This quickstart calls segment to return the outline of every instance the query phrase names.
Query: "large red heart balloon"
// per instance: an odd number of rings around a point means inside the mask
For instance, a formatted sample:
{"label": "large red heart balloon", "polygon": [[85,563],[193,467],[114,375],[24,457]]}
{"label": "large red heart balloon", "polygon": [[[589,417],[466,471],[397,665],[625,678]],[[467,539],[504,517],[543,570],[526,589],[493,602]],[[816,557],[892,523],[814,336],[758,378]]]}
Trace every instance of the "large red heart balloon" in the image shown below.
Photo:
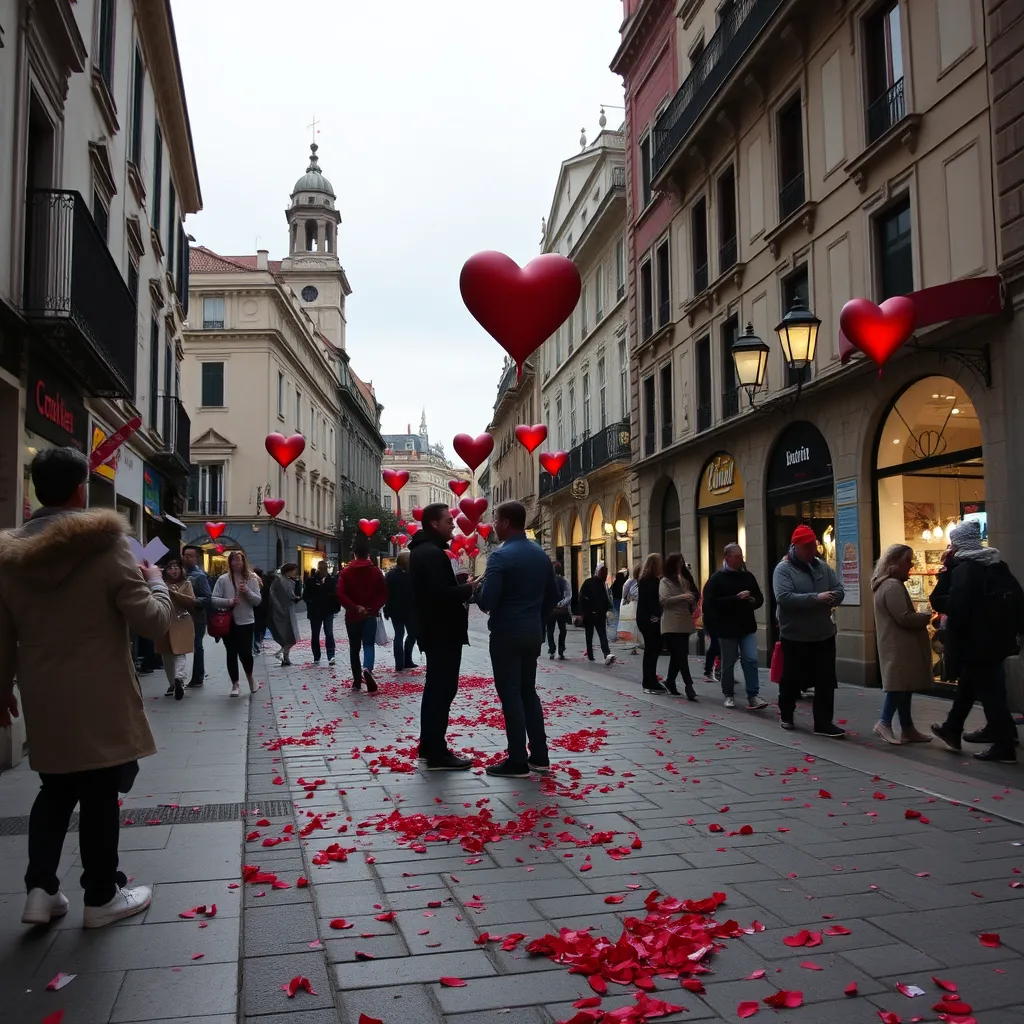
{"label": "large red heart balloon", "polygon": [[475,527],[473,521],[463,514],[460,513],[456,518],[456,522],[460,529],[467,535],[473,532]]}
{"label": "large red heart balloon", "polygon": [[467,552],[470,557],[475,559],[480,553],[479,549],[475,544],[474,546],[467,551]]}
{"label": "large red heart balloon", "polygon": [[565,464],[568,458],[568,453],[564,451],[542,453],[539,457],[540,464],[552,477],[556,476],[559,471]]}
{"label": "large red heart balloon", "polygon": [[404,548],[409,541],[409,537],[405,534],[401,534],[396,537],[396,542],[398,546]]}
{"label": "large red heart balloon", "polygon": [[283,510],[286,504],[285,499],[279,498],[266,498],[264,501],[264,506],[271,517],[276,518]]}
{"label": "large red heart balloon", "polygon": [[852,299],[845,304],[840,313],[840,328],[847,339],[881,368],[888,360],[912,335],[916,324],[916,308],[913,301],[905,296],[896,296],[886,300],[878,306],[866,299]]}
{"label": "large red heart balloon", "polygon": [[418,522],[422,522],[423,514],[423,508],[417,507],[412,510],[413,519]]}
{"label": "large red heart balloon", "polygon": [[472,523],[476,524],[485,512],[488,506],[488,502],[486,498],[481,497],[479,498],[464,498],[460,501],[459,506],[461,510]]}
{"label": "large red heart balloon", "polygon": [[547,437],[547,428],[542,422],[531,426],[523,425],[516,426],[514,432],[517,439],[526,449],[531,454],[540,446]]}
{"label": "large red heart balloon", "polygon": [[573,313],[581,293],[581,278],[575,264],[568,258],[555,253],[541,255],[522,268],[506,255],[492,250],[473,255],[465,264],[460,275],[460,289],[464,303],[477,321],[513,358],[521,375],[523,363]]}
{"label": "large red heart balloon", "polygon": [[287,438],[278,433],[274,432],[267,435],[265,442],[265,446],[268,452],[282,468],[286,468],[303,453],[306,443],[305,438],[300,434],[295,434]]}
{"label": "large red heart balloon", "polygon": [[415,535],[421,528],[418,522],[407,523],[406,530],[410,537]]}
{"label": "large red heart balloon", "polygon": [[380,525],[380,520],[376,518],[368,520],[362,517],[358,523],[360,531],[368,538],[372,536],[376,533]]}
{"label": "large red heart balloon", "polygon": [[222,522],[206,522],[204,525],[207,532],[210,537],[215,540],[225,532],[226,524]]}
{"label": "large red heart balloon", "polygon": [[457,496],[462,497],[468,489],[470,485],[470,482],[465,480],[450,480],[448,483],[449,487]]}
{"label": "large red heart balloon", "polygon": [[453,447],[455,451],[472,470],[476,470],[487,458],[492,452],[494,445],[493,437],[489,433],[484,433],[475,438],[465,433],[459,433],[453,440]]}
{"label": "large red heart balloon", "polygon": [[492,530],[492,526],[488,524],[477,524],[477,532],[486,540],[488,539]]}
{"label": "large red heart balloon", "polygon": [[405,470],[382,469],[382,477],[387,486],[397,493],[405,486],[409,479],[409,472]]}

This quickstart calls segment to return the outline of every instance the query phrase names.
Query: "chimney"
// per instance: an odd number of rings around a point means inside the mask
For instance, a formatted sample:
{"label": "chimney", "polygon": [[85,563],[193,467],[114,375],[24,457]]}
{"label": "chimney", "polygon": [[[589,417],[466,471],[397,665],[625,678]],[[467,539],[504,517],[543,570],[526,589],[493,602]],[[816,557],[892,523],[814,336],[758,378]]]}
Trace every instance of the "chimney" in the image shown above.
{"label": "chimney", "polygon": [[257,250],[256,265],[257,270],[265,271],[268,270],[268,264],[269,250],[263,249]]}

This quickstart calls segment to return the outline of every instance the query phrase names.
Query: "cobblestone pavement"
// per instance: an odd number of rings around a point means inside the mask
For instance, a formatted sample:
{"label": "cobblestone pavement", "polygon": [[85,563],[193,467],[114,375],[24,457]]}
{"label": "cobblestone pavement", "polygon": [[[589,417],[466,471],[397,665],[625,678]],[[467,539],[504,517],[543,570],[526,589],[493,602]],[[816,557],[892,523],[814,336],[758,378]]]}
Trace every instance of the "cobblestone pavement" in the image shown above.
{"label": "cobblestone pavement", "polygon": [[[37,936],[19,925],[25,835],[0,837],[4,869],[0,911],[0,981],[12,1021],[34,1023],[63,1008],[64,1022],[168,1020],[383,1024],[530,1024],[627,1020],[737,1020],[754,1010],[818,1024],[922,1019],[1011,1024],[1023,1003],[1024,798],[1017,767],[985,765],[932,748],[883,748],[870,734],[879,692],[842,687],[836,705],[852,736],[842,743],[778,729],[773,712],[726,711],[714,686],[698,682],[699,704],[639,692],[639,659],[626,655],[611,669],[581,661],[575,632],[568,662],[541,661],[541,681],[555,768],[549,779],[494,780],[481,773],[426,773],[415,762],[420,675],[379,671],[379,694],[353,693],[342,668],[263,666],[270,685],[252,701],[230,701],[219,678],[183,703],[152,701],[162,754],[145,765],[130,806],[162,815],[236,813],[230,820],[126,827],[122,861],[140,881],[158,883],[149,913],[99,933],[81,933],[73,836],[66,851],[65,887],[73,901],[68,921]],[[480,619],[475,617],[451,737],[483,762],[499,756],[504,743]],[[0,817],[26,814],[33,786],[24,767],[0,779]],[[594,947],[573,973],[557,953],[585,948]],[[941,714],[943,702],[917,699],[923,725]],[[58,971],[79,975],[59,993],[42,991]],[[643,955],[615,945],[626,926]],[[178,916],[216,902],[215,918]],[[219,649],[209,645],[208,664],[220,665]],[[932,979],[957,985],[958,999]],[[906,996],[898,983],[924,992]]]}

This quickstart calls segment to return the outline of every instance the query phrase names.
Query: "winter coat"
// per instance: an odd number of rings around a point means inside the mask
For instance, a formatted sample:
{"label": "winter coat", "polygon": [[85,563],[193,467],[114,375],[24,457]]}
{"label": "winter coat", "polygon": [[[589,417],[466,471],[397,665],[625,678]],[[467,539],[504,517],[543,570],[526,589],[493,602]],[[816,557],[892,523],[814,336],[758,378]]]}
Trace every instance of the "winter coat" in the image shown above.
{"label": "winter coat", "polygon": [[128,522],[114,510],[42,510],[21,528],[0,534],[0,694],[9,693],[17,676],[28,741],[30,767],[40,773],[63,774],[123,765],[156,752],[132,655],[128,630],[154,640],[168,631],[172,616],[171,600],[164,582],[146,583],[126,541]]}
{"label": "winter coat", "polygon": [[615,578],[610,588],[613,602],[617,603],[621,603],[623,590],[626,583],[627,577],[620,572],[616,574]]}
{"label": "winter coat", "polygon": [[661,615],[660,596],[660,578],[652,576],[642,576],[638,584],[636,620],[638,629],[646,631],[659,624]]}
{"label": "winter coat", "polygon": [[683,634],[692,634],[695,630],[692,613],[697,599],[684,577],[680,583],[668,577],[662,577],[659,583],[659,599],[662,610],[660,626],[662,633]]}
{"label": "winter coat", "polygon": [[835,572],[828,563],[817,557],[810,563],[799,562],[791,548],[789,554],[783,558],[773,572],[773,588],[777,604],[779,631],[781,639],[806,642],[822,642],[836,635],[836,626],[832,618],[833,605],[818,599],[816,595],[831,591],[836,597],[836,604],[841,603],[845,596],[844,588]]}
{"label": "winter coat", "polygon": [[[756,632],[757,626],[754,612],[763,605],[764,599],[756,577],[746,569],[736,570],[722,568],[713,574],[705,584],[702,603],[703,625],[710,636],[728,639],[738,639]],[[736,595],[748,590],[753,600],[739,599]]]}
{"label": "winter coat", "polygon": [[556,621],[568,621],[571,617],[570,607],[572,600],[571,584],[563,575],[555,575],[556,603],[551,615]]}
{"label": "winter coat", "polygon": [[477,598],[478,607],[489,613],[488,628],[507,636],[530,636],[541,633],[557,601],[554,571],[550,559],[539,545],[521,533],[507,538],[499,549],[489,554],[483,583]]}
{"label": "winter coat", "polygon": [[915,611],[908,591],[901,581],[888,577],[872,581],[876,639],[883,690],[887,692],[920,692],[932,689],[934,684],[930,643],[927,628],[932,613]]}
{"label": "winter coat", "polygon": [[209,576],[197,566],[191,570],[186,570],[186,577],[191,584],[195,600],[195,604],[192,610],[192,617],[197,623],[206,624],[208,611],[210,607],[212,592]]}
{"label": "winter coat", "polygon": [[468,603],[473,593],[469,583],[459,584],[447,550],[447,544],[430,527],[425,527],[416,533],[409,545],[410,561],[418,631],[417,643],[428,656],[431,649],[459,647],[468,644]]}
{"label": "winter coat", "polygon": [[[219,610],[231,610],[234,623],[238,625],[254,625],[254,607],[259,605],[262,600],[261,586],[258,578],[254,573],[250,573],[244,593],[238,591],[233,577],[234,573],[223,573],[216,581],[211,596],[212,608]],[[240,598],[238,604],[232,607],[230,602],[236,597]]]}
{"label": "winter coat", "polygon": [[322,577],[314,571],[309,576],[304,585],[302,593],[302,598],[305,603],[308,617],[312,619],[322,619],[335,614],[340,610],[340,604],[337,597],[337,577],[329,574]]}
{"label": "winter coat", "polygon": [[[337,586],[337,597],[341,607],[345,609],[345,622],[359,622],[376,617],[388,599],[388,590],[384,575],[371,560],[357,560],[347,563],[339,575]],[[362,613],[356,609],[363,606],[367,611]]]}
{"label": "winter coat", "polygon": [[196,603],[196,600],[190,580],[186,578],[178,583],[167,585],[172,601],[172,621],[168,632],[155,640],[155,653],[181,655],[192,653],[194,649],[195,627],[191,613]]}
{"label": "winter coat", "polygon": [[384,615],[394,623],[399,623],[407,627],[412,627],[415,634],[415,602],[411,572],[396,565],[385,575],[388,591],[388,598],[383,609]]}
{"label": "winter coat", "polygon": [[603,619],[612,608],[606,584],[596,576],[592,576],[581,584],[579,595],[579,606],[583,615],[599,619]]}
{"label": "winter coat", "polygon": [[268,591],[269,612],[266,622],[273,638],[281,647],[293,647],[300,637],[297,609],[300,598],[297,592],[297,582],[278,573],[271,576]]}

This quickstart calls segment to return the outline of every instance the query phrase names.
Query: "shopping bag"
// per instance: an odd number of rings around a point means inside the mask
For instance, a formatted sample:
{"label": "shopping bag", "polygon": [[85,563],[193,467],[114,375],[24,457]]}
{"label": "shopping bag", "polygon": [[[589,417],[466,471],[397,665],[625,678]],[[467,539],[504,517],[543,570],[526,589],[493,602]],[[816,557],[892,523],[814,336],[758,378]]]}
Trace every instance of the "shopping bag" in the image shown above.
{"label": "shopping bag", "polygon": [[782,679],[783,671],[783,654],[781,642],[776,642],[773,649],[770,664],[770,681],[775,684],[780,684]]}
{"label": "shopping bag", "polygon": [[389,646],[391,642],[384,622],[382,616],[378,613],[376,625],[375,645],[384,647]]}
{"label": "shopping bag", "polygon": [[617,635],[620,642],[635,643],[637,638],[636,621],[636,602],[631,602],[620,605]]}

